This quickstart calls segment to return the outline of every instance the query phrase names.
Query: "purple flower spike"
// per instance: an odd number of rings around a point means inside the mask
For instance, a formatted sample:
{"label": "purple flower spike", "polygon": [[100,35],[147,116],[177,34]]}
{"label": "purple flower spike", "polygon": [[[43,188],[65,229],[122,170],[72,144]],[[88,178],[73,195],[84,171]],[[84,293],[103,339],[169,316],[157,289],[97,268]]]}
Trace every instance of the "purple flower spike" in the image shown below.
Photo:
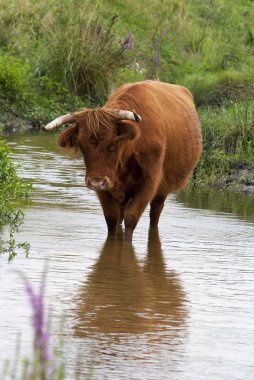
{"label": "purple flower spike", "polygon": [[26,280],[26,291],[28,295],[32,310],[32,321],[34,333],[34,342],[35,360],[39,360],[40,368],[45,377],[48,371],[52,372],[50,369],[50,364],[53,364],[54,360],[54,356],[49,347],[50,335],[47,329],[47,320],[45,312],[44,295],[44,282],[42,285],[38,294],[35,292],[31,284]]}
{"label": "purple flower spike", "polygon": [[134,41],[133,37],[130,32],[129,32],[125,38],[120,42],[121,47],[124,49],[134,51]]}

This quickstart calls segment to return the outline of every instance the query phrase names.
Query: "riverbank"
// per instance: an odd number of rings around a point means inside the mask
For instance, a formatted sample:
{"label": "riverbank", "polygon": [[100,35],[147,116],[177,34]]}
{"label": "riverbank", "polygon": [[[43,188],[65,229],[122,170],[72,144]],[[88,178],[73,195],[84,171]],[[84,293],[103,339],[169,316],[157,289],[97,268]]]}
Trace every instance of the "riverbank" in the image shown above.
{"label": "riverbank", "polygon": [[[240,161],[232,163],[230,170],[223,170],[223,166],[218,174],[216,172],[211,176],[208,174],[203,173],[199,178],[198,173],[194,176],[197,182],[195,185],[195,179],[192,183],[192,187],[194,184],[196,188],[207,188],[207,189],[231,192],[238,193],[245,193],[249,195],[254,196],[254,159],[247,161]],[[197,172],[199,169],[197,167]],[[208,171],[211,172],[211,170]]]}
{"label": "riverbank", "polygon": [[17,133],[26,133],[38,131],[40,129],[39,126],[33,125],[31,121],[27,119],[16,116],[14,114],[8,113],[10,114],[2,114],[0,117],[0,135],[11,135]]}
{"label": "riverbank", "polygon": [[[237,148],[237,152],[233,153],[226,153],[224,149],[218,149],[218,145],[213,140],[214,148],[209,146],[207,126],[203,117],[204,109],[201,109],[201,120],[203,125],[204,147],[200,162],[191,180],[190,187],[194,187],[197,189],[206,189],[224,191],[238,193],[244,193],[254,196],[254,160],[251,148],[249,150]],[[19,134],[44,133],[41,130],[39,121],[34,123],[34,122],[25,118],[23,119],[12,114],[4,115],[2,113],[0,125],[0,133],[4,136],[8,136],[9,139],[11,135]],[[210,118],[207,114],[206,110],[206,117]]]}

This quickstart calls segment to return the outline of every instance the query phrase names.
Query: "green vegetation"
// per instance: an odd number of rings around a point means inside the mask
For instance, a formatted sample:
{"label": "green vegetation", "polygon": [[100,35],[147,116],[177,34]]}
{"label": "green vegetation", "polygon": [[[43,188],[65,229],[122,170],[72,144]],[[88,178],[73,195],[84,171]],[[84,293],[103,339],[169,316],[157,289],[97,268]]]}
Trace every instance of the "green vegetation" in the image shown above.
{"label": "green vegetation", "polygon": [[76,0],[46,1],[22,0],[0,1],[0,123],[0,127],[11,125],[13,119],[21,118],[37,127],[56,116],[85,106],[95,106],[103,103],[111,90],[124,83],[147,79],[159,79],[166,82],[183,84],[192,91],[201,116],[204,135],[204,150],[203,159],[198,170],[202,183],[217,184],[217,179],[223,172],[226,176],[241,163],[248,161],[248,166],[252,167],[254,162],[249,162],[253,146],[253,110],[254,88],[253,60],[254,30],[253,25],[254,13],[253,2],[249,0],[212,0],[205,2],[198,0],[148,0],[145,5],[142,1],[106,0],[88,1]]}
{"label": "green vegetation", "polygon": [[204,107],[199,110],[201,121],[203,128],[204,152],[200,163],[196,171],[196,179],[200,178],[199,185],[213,187],[219,189],[242,190],[246,190],[245,185],[254,186],[254,158],[253,154],[254,148],[254,111],[253,102],[242,102],[231,105],[222,105],[218,108],[210,107]]}
{"label": "green vegetation", "polygon": [[50,118],[62,112],[69,106],[75,108],[80,107],[81,103],[77,97],[67,91],[61,84],[56,82],[45,76],[41,78],[37,78],[33,77],[31,65],[28,60],[25,60],[19,57],[14,56],[9,53],[0,51],[0,89],[2,96],[0,96],[0,108],[2,111],[0,119],[0,130],[4,128],[4,125],[9,125],[9,122],[18,117],[31,124],[37,126],[43,123]]}
{"label": "green vegetation", "polygon": [[17,169],[10,159],[10,150],[2,140],[0,140],[0,235],[3,231],[4,224],[9,227],[9,237],[7,241],[0,237],[0,253],[7,253],[10,261],[16,254],[18,249],[22,249],[27,255],[29,250],[29,244],[25,242],[16,244],[14,237],[14,233],[23,221],[23,213],[17,206],[18,201],[27,199],[28,197],[30,186],[24,183],[18,176],[16,170]]}
{"label": "green vegetation", "polygon": [[[219,98],[244,98],[253,95],[253,74],[252,76],[254,33],[253,24],[254,12],[251,0],[215,0],[204,3],[198,0],[165,0],[147,1],[145,8],[143,2],[118,0],[113,2],[106,0],[99,0],[95,3],[90,0],[66,0],[45,2],[41,0],[9,1],[0,0],[0,49],[7,65],[10,56],[15,57],[11,62],[8,75],[1,70],[1,88],[5,86],[19,98],[21,89],[26,99],[31,97],[31,93],[46,96],[53,84],[59,84],[61,90],[67,89],[72,95],[77,95],[91,104],[103,102],[112,88],[124,82],[149,78],[186,85],[194,94],[199,104],[218,101]],[[5,63],[2,57],[1,69]],[[54,87],[51,95],[56,92]],[[43,99],[37,99],[39,104]],[[59,99],[54,99],[57,104]]]}

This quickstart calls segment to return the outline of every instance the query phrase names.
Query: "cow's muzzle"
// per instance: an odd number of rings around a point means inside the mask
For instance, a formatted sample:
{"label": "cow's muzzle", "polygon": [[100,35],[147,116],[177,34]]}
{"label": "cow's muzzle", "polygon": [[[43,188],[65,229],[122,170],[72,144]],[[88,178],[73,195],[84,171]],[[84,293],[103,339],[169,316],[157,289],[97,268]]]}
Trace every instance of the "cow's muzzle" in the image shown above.
{"label": "cow's muzzle", "polygon": [[86,183],[87,187],[93,190],[108,190],[112,188],[112,183],[108,176],[91,176],[86,178]]}

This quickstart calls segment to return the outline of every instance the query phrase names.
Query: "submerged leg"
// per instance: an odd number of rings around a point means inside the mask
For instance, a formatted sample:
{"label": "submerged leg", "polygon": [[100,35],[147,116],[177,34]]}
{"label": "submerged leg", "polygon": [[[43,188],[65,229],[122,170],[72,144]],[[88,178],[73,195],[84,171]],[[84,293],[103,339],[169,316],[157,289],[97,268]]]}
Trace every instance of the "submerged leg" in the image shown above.
{"label": "submerged leg", "polygon": [[120,206],[120,215],[118,221],[118,225],[122,225],[124,218],[124,211],[125,207],[124,206]]}
{"label": "submerged leg", "polygon": [[158,194],[153,198],[153,199],[150,205],[150,227],[152,228],[156,228],[158,225],[159,219],[164,206],[164,201],[165,203],[166,196]]}
{"label": "submerged leg", "polygon": [[130,240],[132,239],[132,235],[135,228],[142,214],[146,207],[150,202],[152,198],[155,191],[156,183],[148,177],[143,183],[140,189],[139,193],[136,193],[126,207],[124,212],[125,234],[125,239]]}
{"label": "submerged leg", "polygon": [[119,203],[113,199],[113,198],[109,192],[105,191],[97,191],[97,195],[100,201],[104,214],[108,229],[108,234],[111,235],[115,235],[116,233],[116,228],[118,221],[120,217],[120,212]]}

